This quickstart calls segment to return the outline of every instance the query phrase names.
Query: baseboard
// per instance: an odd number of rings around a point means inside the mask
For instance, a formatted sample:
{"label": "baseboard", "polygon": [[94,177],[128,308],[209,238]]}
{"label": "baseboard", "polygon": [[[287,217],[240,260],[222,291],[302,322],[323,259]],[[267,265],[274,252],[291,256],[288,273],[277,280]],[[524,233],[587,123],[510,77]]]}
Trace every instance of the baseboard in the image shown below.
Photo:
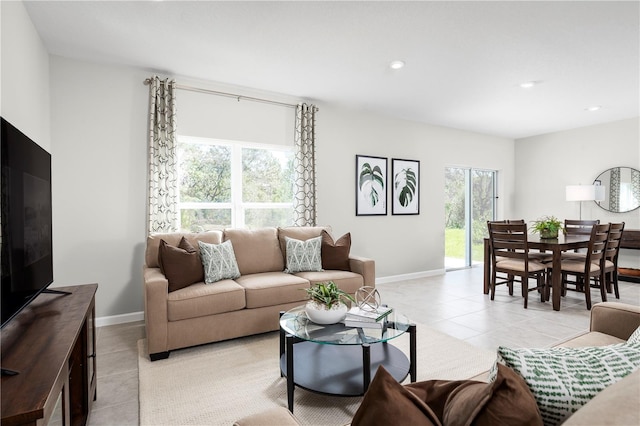
{"label": "baseboard", "polygon": [[144,312],[136,312],[125,314],[104,317],[100,317],[96,318],[96,327],[100,327],[105,326],[121,324],[133,322],[140,321],[144,320]]}
{"label": "baseboard", "polygon": [[445,269],[436,269],[438,270],[424,271],[406,274],[398,275],[383,277],[376,278],[376,284],[380,284],[397,282],[406,280],[423,278],[428,277],[436,276],[445,274]]}

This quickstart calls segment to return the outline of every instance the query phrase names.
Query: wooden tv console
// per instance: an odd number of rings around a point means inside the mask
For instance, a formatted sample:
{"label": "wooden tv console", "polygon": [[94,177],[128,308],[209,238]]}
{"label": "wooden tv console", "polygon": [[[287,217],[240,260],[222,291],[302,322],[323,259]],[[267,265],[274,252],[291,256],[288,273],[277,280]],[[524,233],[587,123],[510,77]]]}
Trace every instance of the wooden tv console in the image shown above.
{"label": "wooden tv console", "polygon": [[2,329],[1,344],[1,368],[17,371],[17,375],[1,377],[1,426],[24,425],[46,425],[51,420],[57,401],[61,401],[61,420],[63,425],[86,425],[92,404],[96,397],[95,295],[98,284],[89,284],[69,287],[58,287],[53,290],[69,291],[68,295],[42,293]]}

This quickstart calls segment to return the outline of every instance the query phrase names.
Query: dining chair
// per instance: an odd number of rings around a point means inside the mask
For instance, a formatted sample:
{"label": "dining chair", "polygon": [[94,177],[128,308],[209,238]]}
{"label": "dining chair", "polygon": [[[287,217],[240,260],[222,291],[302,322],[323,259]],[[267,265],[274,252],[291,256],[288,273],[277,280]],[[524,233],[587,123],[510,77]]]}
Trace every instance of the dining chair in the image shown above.
{"label": "dining chair", "polygon": [[[564,224],[564,231],[565,235],[590,235],[592,227],[600,223],[600,220],[581,220],[565,219]],[[562,254],[562,259],[578,260],[583,261],[585,260],[585,253],[578,250],[574,250],[573,252],[567,252]]]}
{"label": "dining chair", "polygon": [[[600,289],[602,301],[606,301],[605,274],[604,276],[605,267],[606,253],[609,235],[610,224],[598,224],[592,226],[589,243],[583,260],[577,259],[562,259],[561,264],[562,285],[563,295],[565,295],[567,288],[584,293],[587,309],[591,310],[591,280],[594,280],[594,287]],[[574,280],[570,280],[569,275],[577,277]],[[547,284],[547,289],[545,293],[549,294],[548,283]],[[573,284],[574,288],[568,288],[568,286]]]}
{"label": "dining chair", "polygon": [[[513,295],[513,284],[516,280],[516,276],[520,278],[521,290],[524,301],[524,309],[528,307],[528,292],[538,290],[541,295],[541,302],[546,301],[545,273],[547,266],[540,262],[533,260],[529,257],[529,251],[527,239],[527,223],[504,223],[488,222],[489,241],[491,253],[492,269],[490,282],[491,300],[494,300],[496,285],[507,284],[510,295]],[[536,287],[529,287],[530,278],[536,279]],[[502,273],[507,276],[497,276]]]}
{"label": "dining chair", "polygon": [[613,285],[613,289],[616,299],[619,299],[618,276],[618,258],[622,235],[624,230],[625,222],[619,223],[610,223],[608,242],[605,257],[605,283],[607,292],[611,292],[611,288]]}

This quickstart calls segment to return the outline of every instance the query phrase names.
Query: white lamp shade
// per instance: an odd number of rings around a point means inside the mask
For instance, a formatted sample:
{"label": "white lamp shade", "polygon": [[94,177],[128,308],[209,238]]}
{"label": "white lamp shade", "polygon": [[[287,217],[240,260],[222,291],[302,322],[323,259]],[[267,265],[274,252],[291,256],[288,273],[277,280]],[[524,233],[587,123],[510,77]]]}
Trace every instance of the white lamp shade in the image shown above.
{"label": "white lamp shade", "polygon": [[604,187],[600,186],[592,185],[567,185],[566,188],[566,201],[593,201],[597,200],[601,201],[604,200]]}

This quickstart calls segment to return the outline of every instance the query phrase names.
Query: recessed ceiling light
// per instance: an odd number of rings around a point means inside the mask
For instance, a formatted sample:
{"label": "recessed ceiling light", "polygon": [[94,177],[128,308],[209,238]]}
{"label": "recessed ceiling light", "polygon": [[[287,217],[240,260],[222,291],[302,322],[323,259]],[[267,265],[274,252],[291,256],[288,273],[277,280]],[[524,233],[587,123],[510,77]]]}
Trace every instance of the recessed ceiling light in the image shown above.
{"label": "recessed ceiling light", "polygon": [[520,87],[525,89],[529,89],[541,83],[540,81],[528,81],[520,84]]}
{"label": "recessed ceiling light", "polygon": [[603,107],[599,105],[595,105],[593,106],[592,106],[585,108],[586,111],[593,112],[600,110]]}
{"label": "recessed ceiling light", "polygon": [[405,66],[405,62],[400,60],[394,60],[396,61],[392,61],[389,66],[393,69],[396,70],[403,68]]}

